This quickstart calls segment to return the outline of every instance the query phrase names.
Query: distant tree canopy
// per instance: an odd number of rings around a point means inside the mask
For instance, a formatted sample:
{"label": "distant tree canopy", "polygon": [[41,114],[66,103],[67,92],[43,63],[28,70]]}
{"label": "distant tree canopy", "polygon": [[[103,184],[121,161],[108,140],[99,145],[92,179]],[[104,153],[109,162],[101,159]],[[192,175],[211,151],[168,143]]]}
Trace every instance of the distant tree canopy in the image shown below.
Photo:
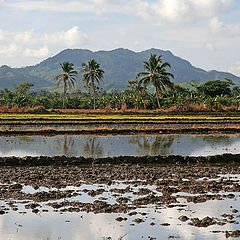
{"label": "distant tree canopy", "polygon": [[[170,63],[162,61],[162,56],[152,54],[148,60],[144,62],[144,72],[137,73],[136,78],[140,80],[128,81],[127,89],[120,91],[107,92],[98,87],[99,83],[103,80],[104,72],[100,67],[99,63],[94,59],[82,64],[82,81],[85,85],[87,90],[82,92],[79,87],[75,92],[68,92],[67,90],[73,88],[78,73],[74,68],[73,64],[69,62],[61,63],[62,73],[55,77],[59,84],[63,82],[63,95],[57,92],[51,92],[43,91],[37,92],[29,91],[33,84],[28,82],[22,83],[14,87],[16,91],[11,91],[7,89],[0,90],[0,108],[10,112],[18,108],[31,108],[30,111],[34,112],[38,111],[43,112],[52,112],[59,108],[78,109],[106,109],[107,112],[110,109],[120,109],[124,111],[127,109],[154,109],[158,108],[167,109],[171,111],[221,111],[223,110],[240,111],[240,88],[233,84],[232,80],[225,78],[225,80],[214,80],[203,83],[196,81],[190,81],[191,88],[185,88],[172,82],[173,75],[168,70]],[[146,88],[151,85],[152,89]],[[155,88],[155,92],[151,90]],[[21,109],[16,111],[22,111]]]}
{"label": "distant tree canopy", "polygon": [[23,83],[22,83],[18,85],[14,85],[14,89],[15,89],[17,93],[24,94],[26,94],[29,90],[30,88],[34,86],[34,85],[33,83],[25,82]]}
{"label": "distant tree canopy", "polygon": [[143,90],[145,90],[149,84],[151,84],[155,87],[157,103],[158,103],[158,107],[160,108],[160,102],[159,100],[160,96],[160,92],[164,91],[168,89],[173,89],[174,84],[171,82],[171,78],[174,78],[173,74],[169,72],[167,72],[167,68],[170,68],[171,64],[167,62],[163,62],[162,57],[162,55],[158,56],[155,54],[151,54],[150,59],[149,57],[148,61],[144,61],[144,66],[145,72],[141,72],[137,74],[136,78],[140,78],[139,83],[139,84],[143,84]]}
{"label": "distant tree canopy", "polygon": [[206,83],[202,84],[201,85],[197,87],[197,92],[198,90],[201,94],[202,93],[207,96],[214,97],[224,95],[231,95],[231,85],[233,85],[232,81],[228,79],[227,79],[224,81],[219,80],[207,81]]}

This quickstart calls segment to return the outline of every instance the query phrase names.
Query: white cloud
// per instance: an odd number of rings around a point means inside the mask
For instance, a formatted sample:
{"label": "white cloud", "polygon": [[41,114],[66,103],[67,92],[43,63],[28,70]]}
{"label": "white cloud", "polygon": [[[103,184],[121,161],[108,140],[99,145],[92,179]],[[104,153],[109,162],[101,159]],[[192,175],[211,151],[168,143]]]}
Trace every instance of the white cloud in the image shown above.
{"label": "white cloud", "polygon": [[220,21],[218,17],[214,17],[210,20],[209,24],[210,28],[213,32],[213,34],[225,37],[225,38],[232,37],[239,37],[240,33],[240,25],[239,23],[225,24],[224,23]]}
{"label": "white cloud", "polygon": [[23,55],[23,56],[30,57],[39,58],[41,59],[46,57],[49,56],[50,52],[48,47],[46,46],[44,46],[38,49],[30,49],[28,48],[24,50]]}
{"label": "white cloud", "polygon": [[5,6],[15,8],[20,10],[31,11],[35,10],[42,11],[46,11],[65,12],[86,12],[94,10],[92,9],[94,8],[89,5],[89,2],[86,3],[77,1],[65,1],[67,2],[61,1],[57,1],[53,0],[45,1],[44,0],[38,1],[30,1],[24,0],[26,1],[14,1],[10,3],[5,3]]}
{"label": "white cloud", "polygon": [[214,16],[220,13],[229,11],[233,6],[234,1],[232,0],[172,0],[156,0],[151,2],[140,0],[138,0],[137,14],[143,18],[146,19],[152,20],[156,23],[160,24],[168,22],[176,23],[183,22],[191,22],[201,18],[209,18]]}
{"label": "white cloud", "polygon": [[72,48],[76,47],[77,48],[81,48],[87,41],[87,35],[81,32],[76,26],[66,31],[51,33],[52,34],[46,33],[40,34],[33,31],[15,32],[11,32],[0,30],[0,42],[1,46],[0,53],[0,57],[17,57],[22,56],[24,57],[43,58],[47,57],[52,52],[48,49],[62,50],[60,49],[69,47]]}
{"label": "white cloud", "polygon": [[[6,6],[27,11],[31,11],[35,10],[40,11],[67,12],[77,13],[86,12],[92,12],[98,14],[109,12],[123,12],[127,10],[132,10],[134,5],[127,0],[92,0],[78,1],[74,0],[70,1],[66,1],[60,0],[62,1],[52,0],[46,1],[42,0],[38,1],[26,0],[24,1],[15,1],[4,5],[6,5]],[[135,2],[135,0],[132,1]]]}
{"label": "white cloud", "polygon": [[79,47],[87,41],[87,39],[88,39],[86,34],[79,31],[79,28],[76,26],[72,28],[64,32],[64,31],[51,34],[44,34],[44,36],[42,40],[45,44],[54,45],[56,45],[68,47]]}
{"label": "white cloud", "polygon": [[108,13],[118,13],[135,15],[145,19],[151,20],[154,23],[167,23],[171,22],[173,23],[193,21],[202,18],[211,18],[222,12],[226,12],[233,8],[233,5],[236,0],[154,0],[150,1],[144,0],[92,0],[78,1],[74,0],[68,1],[60,1],[52,0],[46,1],[42,0],[38,1],[14,1],[10,3],[4,3],[9,7],[16,8],[19,10],[31,11],[33,10],[63,12],[69,12],[78,13],[85,12],[97,14]]}
{"label": "white cloud", "polygon": [[18,56],[21,52],[21,48],[15,43],[10,43],[10,44],[4,47],[5,46],[1,46],[0,53],[0,58],[1,56],[4,57],[14,57]]}
{"label": "white cloud", "polygon": [[240,76],[240,60],[238,61],[234,64],[234,65],[229,68],[229,72],[233,72],[232,73],[237,75]]}
{"label": "white cloud", "polygon": [[223,23],[219,21],[218,17],[213,17],[210,21],[210,22],[209,24],[211,29],[215,32],[220,32],[224,29],[224,25]]}
{"label": "white cloud", "polygon": [[213,44],[208,42],[208,43],[205,44],[205,46],[208,50],[212,51],[216,50],[216,48]]}

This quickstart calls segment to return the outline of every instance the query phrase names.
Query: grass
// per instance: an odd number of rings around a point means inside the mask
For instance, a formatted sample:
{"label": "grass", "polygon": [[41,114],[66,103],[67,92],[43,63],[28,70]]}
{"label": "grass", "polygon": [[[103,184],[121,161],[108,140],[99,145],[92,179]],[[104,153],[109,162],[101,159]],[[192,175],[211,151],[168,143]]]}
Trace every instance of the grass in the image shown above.
{"label": "grass", "polygon": [[183,119],[190,120],[206,120],[235,119],[239,119],[240,121],[240,116],[206,116],[200,115],[202,116],[180,115],[170,115],[172,116],[164,115],[156,116],[150,115],[138,115],[131,114],[133,115],[123,114],[100,114],[102,115],[96,114],[14,114],[16,113],[8,114],[4,113],[0,114],[0,120],[111,120],[131,120],[135,119],[140,120],[166,120],[170,119],[183,120]]}

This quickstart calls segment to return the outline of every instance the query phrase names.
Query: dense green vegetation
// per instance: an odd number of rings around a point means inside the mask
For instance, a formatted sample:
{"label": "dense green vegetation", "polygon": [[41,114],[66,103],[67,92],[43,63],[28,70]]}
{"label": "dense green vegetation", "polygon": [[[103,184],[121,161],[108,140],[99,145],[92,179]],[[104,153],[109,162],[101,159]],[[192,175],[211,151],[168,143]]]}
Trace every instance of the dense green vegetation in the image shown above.
{"label": "dense green vegetation", "polygon": [[[212,86],[216,81],[210,81],[205,85],[203,84],[193,90],[185,89],[175,85],[174,89],[167,91],[163,91],[159,98],[159,101],[162,109],[168,109],[171,111],[195,111],[218,110],[222,110],[225,108],[229,110],[237,110],[239,105],[240,97],[240,89],[237,87],[231,88],[229,85],[225,90],[228,94],[222,94],[221,91],[215,96],[215,89],[211,87],[208,93],[201,90],[204,87],[209,84]],[[107,93],[101,89],[96,92],[96,108],[108,110],[113,109],[122,109],[123,111],[127,109],[156,109],[158,106],[155,94],[147,90],[142,95],[142,86],[136,81],[131,81],[126,89],[121,92],[117,92]],[[28,83],[24,83],[17,86],[13,92],[6,89],[0,91],[0,106],[8,108],[19,107],[17,108],[29,107],[33,108],[38,106],[42,106],[47,109],[61,109],[63,105],[63,99],[61,94],[57,92],[51,93],[43,91],[39,92],[31,92],[29,91],[32,85]],[[69,109],[91,109],[94,105],[94,98],[92,94],[87,91],[83,92],[79,90],[74,93],[66,93],[67,99],[66,97],[65,107]],[[225,80],[220,82],[225,85]]]}
{"label": "dense green vegetation", "polygon": [[[116,91],[109,93],[99,88],[100,81],[104,79],[104,72],[95,59],[89,60],[87,64],[83,63],[81,72],[83,72],[82,82],[85,86],[86,90],[82,91],[78,88],[72,94],[66,91],[74,86],[78,72],[74,69],[74,65],[69,62],[65,62],[61,65],[63,73],[59,74],[54,78],[58,81],[58,85],[63,82],[63,94],[56,92],[53,93],[44,91],[36,92],[31,90],[34,84],[26,82],[15,86],[13,91],[6,89],[0,91],[0,100],[1,112],[15,112],[20,111],[35,113],[53,112],[57,109],[65,108],[72,109],[105,109],[105,111],[118,110],[126,111],[128,109],[156,109],[161,107],[161,109],[174,112],[189,111],[194,111],[198,112],[205,111],[215,111],[230,110],[234,111],[238,110],[240,97],[240,89],[229,79],[208,81],[204,83],[200,84],[196,81],[192,81],[192,89],[183,88],[175,84],[170,80],[175,77],[166,69],[171,67],[169,62],[163,62],[162,57],[152,54],[148,61],[143,64],[145,72],[136,73],[136,78],[141,80],[129,81],[126,90],[118,92]],[[150,85],[154,87],[155,91],[151,91]]]}

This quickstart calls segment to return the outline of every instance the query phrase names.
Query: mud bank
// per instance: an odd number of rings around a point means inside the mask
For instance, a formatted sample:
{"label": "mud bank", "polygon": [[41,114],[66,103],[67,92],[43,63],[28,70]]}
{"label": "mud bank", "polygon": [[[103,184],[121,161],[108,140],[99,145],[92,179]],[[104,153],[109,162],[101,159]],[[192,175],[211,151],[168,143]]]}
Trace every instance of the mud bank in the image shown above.
{"label": "mud bank", "polygon": [[36,156],[38,157],[27,156],[22,158],[20,157],[0,157],[0,167],[3,166],[49,166],[53,165],[60,166],[65,166],[72,165],[81,166],[95,164],[124,164],[122,163],[131,164],[185,164],[208,163],[217,163],[221,164],[236,163],[240,163],[240,154],[221,154],[223,155],[205,156],[182,156],[178,155],[158,156],[140,156],[136,157],[132,156],[121,156],[117,157],[97,158],[98,159],[90,158],[78,157],[56,156],[51,157],[49,156]]}
{"label": "mud bank", "polygon": [[207,134],[224,133],[233,134],[240,133],[240,127],[191,127],[189,128],[155,128],[143,129],[139,128],[133,129],[134,128],[118,129],[112,129],[104,128],[92,129],[70,130],[57,130],[51,129],[29,130],[0,130],[0,136],[25,135],[41,135],[45,136],[58,135],[84,135],[82,134],[91,135],[95,134],[110,135],[114,135],[119,134],[117,135],[144,134]]}

